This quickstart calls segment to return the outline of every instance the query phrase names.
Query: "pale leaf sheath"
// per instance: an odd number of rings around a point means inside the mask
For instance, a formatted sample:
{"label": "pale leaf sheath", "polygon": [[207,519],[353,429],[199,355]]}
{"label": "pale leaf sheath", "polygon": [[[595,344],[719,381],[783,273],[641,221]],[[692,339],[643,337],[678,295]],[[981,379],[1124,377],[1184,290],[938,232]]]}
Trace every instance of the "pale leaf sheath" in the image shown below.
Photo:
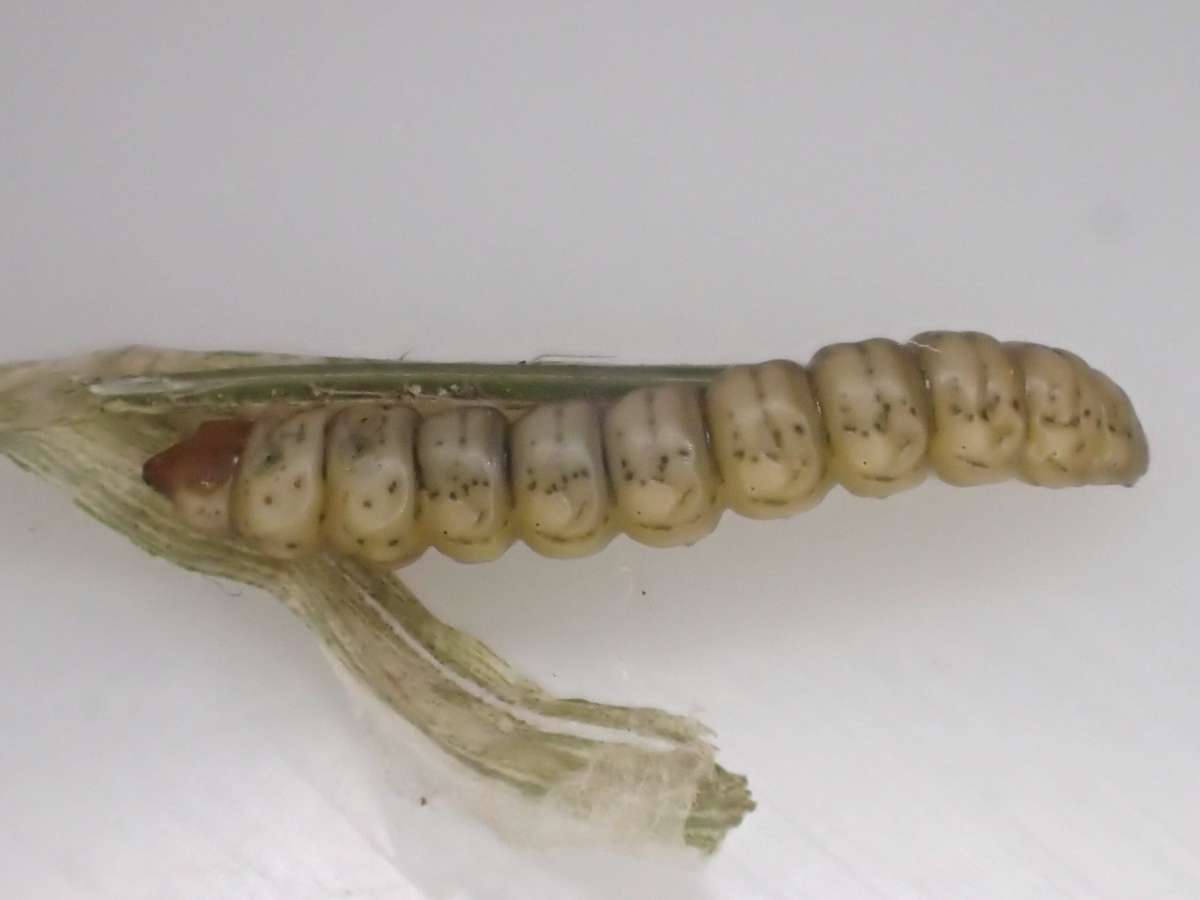
{"label": "pale leaf sheath", "polygon": [[[210,356],[138,349],[58,363],[0,370],[0,450],[23,467],[69,490],[82,508],[151,553],[189,569],[261,587],[280,597],[312,628],[336,659],[381,701],[454,758],[492,783],[515,788],[547,811],[590,825],[593,837],[625,844],[653,843],[687,845],[710,853],[753,806],[744,779],[717,766],[703,726],[693,720],[648,708],[616,707],[553,696],[515,671],[476,640],[438,621],[396,577],[353,562],[320,557],[299,563],[270,559],[239,543],[197,533],[180,522],[168,503],[141,483],[140,466],[146,456],[178,437],[169,414],[179,411],[173,400],[141,407],[140,414],[119,414],[111,404],[101,412],[101,391],[82,389],[86,384],[130,384],[102,380],[132,372],[152,383],[161,367],[201,369],[209,364],[247,371],[247,357]],[[300,370],[273,359],[271,372],[286,379]],[[252,379],[254,393],[270,389],[266,380]],[[238,388],[224,372],[223,392]],[[576,723],[589,727],[589,734],[579,734]]]}

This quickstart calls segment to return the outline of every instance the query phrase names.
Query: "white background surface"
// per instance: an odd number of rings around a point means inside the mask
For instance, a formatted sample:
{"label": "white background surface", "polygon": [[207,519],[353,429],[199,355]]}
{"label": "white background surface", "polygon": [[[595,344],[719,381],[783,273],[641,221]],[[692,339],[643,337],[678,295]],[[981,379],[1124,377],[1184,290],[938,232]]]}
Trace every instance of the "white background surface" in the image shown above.
{"label": "white background surface", "polygon": [[1200,896],[1200,587],[1195,560],[1200,242],[1200,8],[1193,2],[951,4],[590,4],[50,3],[6,3],[0,22],[0,359],[62,354],[127,342],[443,359],[513,360],[543,353],[607,355],[622,361],[714,362],[808,356],[823,342],[963,327],[1068,346],[1116,378],[1133,395],[1153,443],[1152,473],[1134,490],[1043,491],[1011,485],[965,491],[933,484],[878,504],[835,493],[814,513],[774,525],[729,518],[701,547],[664,554],[621,541],[591,561],[552,564],[519,547],[490,567],[461,567],[429,555],[409,575],[434,608],[558,691],[695,712],[716,729],[725,764],[749,775],[760,806],[703,870],[594,852],[517,853],[413,785],[386,809],[343,693],[308,634],[266,595],[229,589],[147,558],[13,466],[0,466],[0,809],[0,895],[9,898],[354,898],[433,897],[1192,898]]}

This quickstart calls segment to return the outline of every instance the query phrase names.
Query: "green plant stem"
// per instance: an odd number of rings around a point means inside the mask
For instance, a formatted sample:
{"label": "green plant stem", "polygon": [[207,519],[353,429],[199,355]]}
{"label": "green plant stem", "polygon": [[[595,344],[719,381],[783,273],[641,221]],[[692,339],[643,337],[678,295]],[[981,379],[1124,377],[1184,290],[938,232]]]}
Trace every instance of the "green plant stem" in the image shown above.
{"label": "green plant stem", "polygon": [[94,381],[89,388],[107,410],[151,413],[201,407],[217,410],[262,403],[309,403],[322,401],[412,397],[481,400],[522,405],[581,397],[612,398],[646,384],[680,383],[705,384],[721,369],[709,366],[637,366],[558,364],[477,364],[362,361],[332,359],[327,362],[236,368],[121,377]]}

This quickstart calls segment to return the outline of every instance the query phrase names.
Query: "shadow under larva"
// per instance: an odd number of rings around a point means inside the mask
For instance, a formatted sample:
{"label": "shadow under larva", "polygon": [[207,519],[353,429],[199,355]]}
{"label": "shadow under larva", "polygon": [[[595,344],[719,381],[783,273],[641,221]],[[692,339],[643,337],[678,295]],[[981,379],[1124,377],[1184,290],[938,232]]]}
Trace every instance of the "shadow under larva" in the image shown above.
{"label": "shadow under larva", "polygon": [[424,416],[407,400],[321,404],[253,419],[213,419],[145,463],[144,479],[172,500],[179,515],[195,529],[241,537],[269,555],[288,559],[327,550],[391,566],[407,564],[431,547],[463,563],[495,560],[518,538],[546,557],[571,558],[597,552],[619,533],[656,548],[691,544],[712,532],[726,508],[755,519],[785,517],[814,507],[835,483],[860,496],[885,497],[920,484],[930,471],[949,484],[969,486],[1013,478],[1044,487],[1134,483],[1148,468],[1147,441],[1128,396],[1112,380],[1069,352],[1036,344],[1002,343],[977,332],[926,332],[903,344],[881,338],[824,347],[806,366],[783,360],[729,367],[701,380],[639,386],[616,398],[577,397],[511,411],[498,404],[461,402]]}

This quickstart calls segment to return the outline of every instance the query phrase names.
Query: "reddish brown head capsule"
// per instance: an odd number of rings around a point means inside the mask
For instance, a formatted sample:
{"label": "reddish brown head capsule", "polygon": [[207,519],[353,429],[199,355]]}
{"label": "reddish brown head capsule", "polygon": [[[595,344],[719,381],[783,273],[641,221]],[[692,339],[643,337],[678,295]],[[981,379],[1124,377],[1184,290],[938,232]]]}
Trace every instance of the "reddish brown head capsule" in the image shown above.
{"label": "reddish brown head capsule", "polygon": [[252,428],[252,423],[238,418],[205,422],[194,433],[147,460],[143,467],[143,479],[149,486],[170,498],[182,490],[199,493],[216,492],[232,479]]}

